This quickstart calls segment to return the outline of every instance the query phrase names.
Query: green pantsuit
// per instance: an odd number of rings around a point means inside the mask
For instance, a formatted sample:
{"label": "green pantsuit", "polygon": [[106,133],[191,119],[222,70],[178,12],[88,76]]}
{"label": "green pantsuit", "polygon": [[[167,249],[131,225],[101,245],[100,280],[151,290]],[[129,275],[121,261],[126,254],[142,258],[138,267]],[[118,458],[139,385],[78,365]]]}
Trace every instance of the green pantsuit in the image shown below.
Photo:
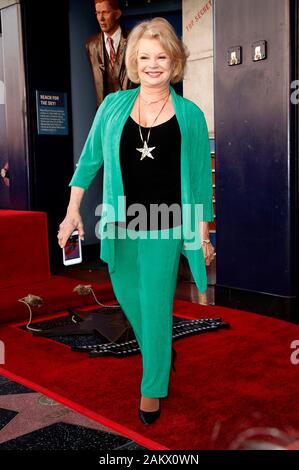
{"label": "green pantsuit", "polygon": [[87,138],[74,174],[69,184],[87,190],[103,163],[103,200],[100,223],[98,231],[101,242],[101,259],[107,263],[113,287],[118,300],[134,329],[142,350],[143,362],[143,375],[141,389],[143,396],[161,397],[167,395],[171,353],[171,335],[172,307],[180,252],[186,257],[199,292],[205,292],[207,285],[206,269],[199,232],[199,222],[204,221],[213,221],[213,202],[212,171],[209,138],[207,125],[203,111],[193,102],[177,94],[170,85],[171,98],[181,133],[181,198],[183,235],[182,239],[165,240],[143,239],[140,235],[138,239],[110,239],[110,227],[115,221],[126,222],[124,191],[119,154],[122,131],[140,91],[140,86],[134,89],[118,91],[107,95],[98,110]]}
{"label": "green pantsuit", "polygon": [[133,329],[142,353],[143,374],[141,384],[141,395],[148,397],[164,397],[168,395],[168,390],[171,362],[172,332],[172,311],[180,256],[182,245],[181,226],[161,230],[141,231],[136,231],[116,225],[115,252],[115,263],[113,272],[109,272],[115,295]]}

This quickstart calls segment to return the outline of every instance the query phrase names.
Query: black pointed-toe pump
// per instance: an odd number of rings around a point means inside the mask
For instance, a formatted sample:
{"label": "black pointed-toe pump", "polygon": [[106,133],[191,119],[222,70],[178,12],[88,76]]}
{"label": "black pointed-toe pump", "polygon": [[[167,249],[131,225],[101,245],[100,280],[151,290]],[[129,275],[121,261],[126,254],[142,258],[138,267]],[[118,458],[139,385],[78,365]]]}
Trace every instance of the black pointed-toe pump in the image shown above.
{"label": "black pointed-toe pump", "polygon": [[139,416],[142,422],[146,425],[152,424],[153,422],[157,420],[161,413],[160,404],[158,410],[149,412],[150,411],[144,411],[139,408]]}

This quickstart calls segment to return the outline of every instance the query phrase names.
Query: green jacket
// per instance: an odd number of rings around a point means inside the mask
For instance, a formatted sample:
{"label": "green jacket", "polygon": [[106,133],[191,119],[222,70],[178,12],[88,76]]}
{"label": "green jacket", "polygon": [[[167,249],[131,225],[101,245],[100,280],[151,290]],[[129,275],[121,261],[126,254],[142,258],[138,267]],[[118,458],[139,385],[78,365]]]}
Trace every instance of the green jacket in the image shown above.
{"label": "green jacket", "polygon": [[[108,94],[98,109],[75,171],[69,185],[87,189],[104,162],[102,215],[99,227],[99,235],[101,239],[100,258],[108,264],[110,273],[114,270],[114,234],[115,226],[109,222],[117,221],[125,221],[126,208],[123,202],[124,191],[120,165],[119,154],[120,141],[123,128],[130,114],[136,98],[141,86],[133,89],[119,91]],[[170,86],[172,101],[181,132],[181,190],[183,235],[182,254],[187,257],[190,269],[197,287],[202,294],[207,288],[206,270],[200,236],[199,221],[213,221],[212,184],[212,172],[209,140],[207,126],[204,114],[200,108],[193,102],[177,94],[172,86]]]}

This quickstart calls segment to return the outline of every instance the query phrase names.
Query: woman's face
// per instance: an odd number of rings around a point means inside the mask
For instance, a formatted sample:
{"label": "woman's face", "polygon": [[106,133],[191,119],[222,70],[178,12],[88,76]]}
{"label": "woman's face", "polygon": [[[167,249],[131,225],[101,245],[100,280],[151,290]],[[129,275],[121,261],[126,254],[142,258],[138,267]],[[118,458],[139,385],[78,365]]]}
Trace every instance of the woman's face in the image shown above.
{"label": "woman's face", "polygon": [[163,48],[159,40],[154,38],[141,38],[138,45],[137,58],[137,66],[140,83],[147,86],[155,88],[156,87],[160,87],[164,85],[169,84],[172,70],[172,65],[170,57]]}

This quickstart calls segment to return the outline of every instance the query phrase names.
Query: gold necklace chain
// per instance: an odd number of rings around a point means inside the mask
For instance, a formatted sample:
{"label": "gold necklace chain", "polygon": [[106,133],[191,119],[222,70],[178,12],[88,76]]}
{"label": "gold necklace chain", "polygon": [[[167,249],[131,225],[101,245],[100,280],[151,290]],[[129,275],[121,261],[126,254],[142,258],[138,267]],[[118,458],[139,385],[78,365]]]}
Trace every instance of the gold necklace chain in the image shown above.
{"label": "gold necklace chain", "polygon": [[[150,135],[151,130],[153,126],[162,112],[169,98],[170,94],[170,92],[169,91],[167,98],[164,103],[161,109],[149,129],[146,141],[148,143]],[[144,143],[143,135],[142,134],[140,124],[140,98],[139,101],[139,121],[138,125],[139,127],[139,131],[142,143]]]}
{"label": "gold necklace chain", "polygon": [[140,95],[140,96],[145,103],[148,104],[148,105],[157,103],[163,100],[165,97],[158,99],[160,100],[154,101],[147,101],[141,96],[141,92]]}

